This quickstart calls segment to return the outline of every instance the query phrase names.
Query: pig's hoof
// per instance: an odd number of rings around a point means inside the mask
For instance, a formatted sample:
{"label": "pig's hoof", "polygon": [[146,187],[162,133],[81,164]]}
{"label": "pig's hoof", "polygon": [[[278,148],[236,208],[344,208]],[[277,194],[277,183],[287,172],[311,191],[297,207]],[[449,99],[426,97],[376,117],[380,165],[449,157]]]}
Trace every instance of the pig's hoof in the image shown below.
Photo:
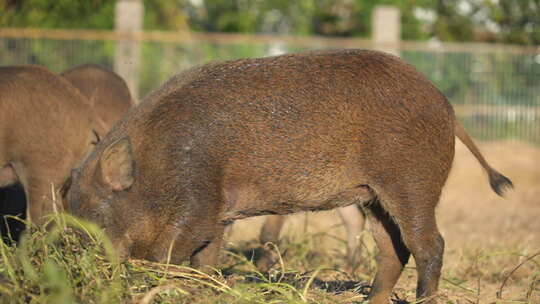
{"label": "pig's hoof", "polygon": [[276,253],[277,248],[272,243],[269,247],[268,244],[261,248],[261,254],[255,263],[258,270],[262,272],[268,272],[271,268],[273,266],[279,261],[279,256],[277,252]]}

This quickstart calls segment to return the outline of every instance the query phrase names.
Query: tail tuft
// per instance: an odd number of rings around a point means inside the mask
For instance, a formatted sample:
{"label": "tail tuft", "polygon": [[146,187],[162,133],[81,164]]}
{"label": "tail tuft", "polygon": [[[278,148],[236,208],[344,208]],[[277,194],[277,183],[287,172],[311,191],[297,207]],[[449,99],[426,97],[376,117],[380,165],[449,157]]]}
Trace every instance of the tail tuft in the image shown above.
{"label": "tail tuft", "polygon": [[502,197],[503,196],[505,191],[509,190],[514,188],[512,181],[498,172],[492,169],[491,169],[489,173],[489,180],[491,187],[494,191],[497,194]]}

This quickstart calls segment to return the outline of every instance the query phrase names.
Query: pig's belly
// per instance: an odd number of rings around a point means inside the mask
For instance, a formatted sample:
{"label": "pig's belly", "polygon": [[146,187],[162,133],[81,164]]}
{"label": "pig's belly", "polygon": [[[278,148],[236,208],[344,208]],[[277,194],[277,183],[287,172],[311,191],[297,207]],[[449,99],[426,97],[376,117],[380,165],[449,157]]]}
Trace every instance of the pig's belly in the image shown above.
{"label": "pig's belly", "polygon": [[226,187],[223,194],[226,202],[226,207],[223,218],[223,222],[228,223],[235,220],[253,216],[272,214],[288,214],[303,211],[314,211],[327,210],[354,204],[362,204],[370,201],[375,198],[375,192],[366,184],[347,185],[346,187],[337,187],[334,185],[311,185],[302,187],[294,184],[277,189],[273,187],[266,187],[253,183],[244,183]]}

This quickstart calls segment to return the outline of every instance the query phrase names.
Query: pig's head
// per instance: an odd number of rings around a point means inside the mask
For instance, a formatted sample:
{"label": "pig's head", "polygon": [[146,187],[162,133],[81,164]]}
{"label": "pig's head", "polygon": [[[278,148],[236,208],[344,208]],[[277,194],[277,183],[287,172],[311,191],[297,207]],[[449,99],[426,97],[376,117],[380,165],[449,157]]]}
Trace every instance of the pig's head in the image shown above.
{"label": "pig's head", "polygon": [[208,217],[194,215],[189,209],[189,204],[178,204],[173,208],[167,203],[173,200],[157,195],[156,192],[163,193],[158,187],[152,187],[154,178],[146,178],[138,172],[137,161],[129,138],[125,137],[114,141],[105,140],[100,143],[79,169],[72,170],[71,176],[64,185],[62,195],[72,214],[96,223],[103,228],[117,250],[121,258],[132,257],[162,262],[169,261],[177,264],[196,253],[210,242],[215,226],[204,222]]}
{"label": "pig's head", "polygon": [[72,170],[71,175],[62,188],[62,196],[71,213],[94,222],[101,226],[110,238],[122,257],[129,255],[133,245],[134,241],[129,234],[129,229],[126,217],[135,213],[133,209],[126,215],[126,200],[130,194],[130,189],[133,185],[135,164],[132,155],[131,146],[128,138],[123,138],[100,150],[100,145],[93,151],[80,168]]}

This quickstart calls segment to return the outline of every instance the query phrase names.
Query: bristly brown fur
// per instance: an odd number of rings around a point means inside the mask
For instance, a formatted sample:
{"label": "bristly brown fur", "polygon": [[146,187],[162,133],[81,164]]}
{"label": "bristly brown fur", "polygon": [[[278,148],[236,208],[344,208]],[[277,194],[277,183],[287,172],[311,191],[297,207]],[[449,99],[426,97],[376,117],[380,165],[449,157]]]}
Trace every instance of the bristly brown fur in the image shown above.
{"label": "bristly brown fur", "polygon": [[68,69],[60,74],[80,91],[87,99],[94,110],[105,124],[108,130],[123,116],[134,103],[131,96],[129,89],[125,81],[118,75],[112,71],[99,65],[93,64],[84,64]]}
{"label": "bristly brown fur", "polygon": [[[92,111],[85,98],[68,81],[44,68],[36,66],[12,66],[0,68],[0,169],[10,165],[15,171],[18,178],[11,183],[20,183],[24,189],[28,205],[28,213],[33,221],[39,222],[41,216],[52,211],[51,184],[57,189],[67,177],[70,171],[90,150],[93,137],[92,129],[104,133],[103,125],[90,119]],[[13,197],[1,192],[2,204],[10,204]]]}
{"label": "bristly brown fur", "polygon": [[436,293],[442,262],[444,243],[436,225],[435,208],[453,162],[456,124],[453,109],[440,91],[418,71],[398,58],[381,52],[360,50],[331,50],[216,63],[194,68],[174,77],[135,108],[103,139],[74,177],[66,198],[76,214],[96,221],[104,227],[122,255],[178,263],[189,258],[194,266],[215,265],[225,224],[236,219],[263,214],[284,214],[305,210],[323,210],[376,200],[368,209],[375,240],[380,250],[379,267],[370,296],[371,304],[386,303],[405,264],[412,254],[416,262],[418,275],[417,298],[428,298]]}
{"label": "bristly brown fur", "polygon": [[[30,196],[34,219],[50,211],[49,198],[52,183],[57,189],[69,171],[81,161],[100,140],[100,134],[104,135],[125,113],[132,103],[131,96],[125,82],[113,72],[97,65],[88,64],[75,67],[62,73],[62,78],[41,67],[33,66],[5,67],[0,70],[0,84],[4,89],[0,93],[1,103],[0,142],[0,170],[8,162],[9,168],[15,167],[20,178],[10,181],[21,186],[8,189],[0,189],[0,215],[19,215],[25,213],[27,202],[24,191]],[[7,230],[15,230],[9,225],[0,224],[2,235],[7,238]],[[12,233],[9,237],[17,240],[19,235]],[[88,138],[92,146],[87,148]]]}

